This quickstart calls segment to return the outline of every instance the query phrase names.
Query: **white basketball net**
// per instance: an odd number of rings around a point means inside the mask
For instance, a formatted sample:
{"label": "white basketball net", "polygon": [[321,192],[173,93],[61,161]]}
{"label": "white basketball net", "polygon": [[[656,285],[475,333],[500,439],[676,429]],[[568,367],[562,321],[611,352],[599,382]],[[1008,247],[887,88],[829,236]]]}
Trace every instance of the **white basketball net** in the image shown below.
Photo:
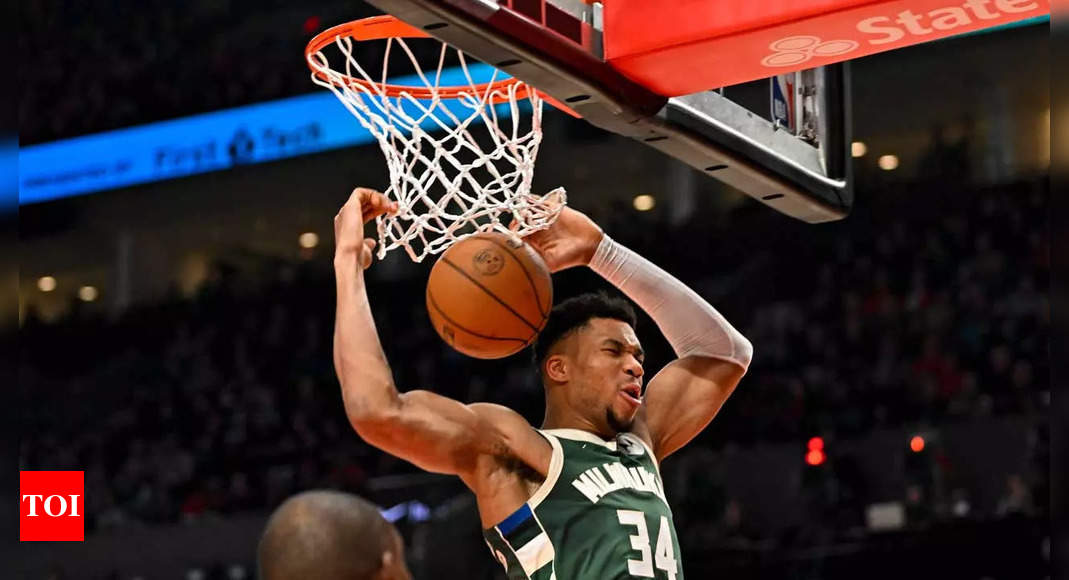
{"label": "white basketball net", "polygon": [[[309,64],[329,81],[312,74],[313,82],[330,89],[363,126],[376,137],[385,156],[391,181],[384,193],[400,205],[397,214],[377,218],[379,259],[394,248],[403,247],[414,261],[419,262],[428,255],[442,252],[455,242],[474,233],[495,230],[522,237],[551,225],[567,201],[563,187],[542,196],[530,194],[534,165],[541,139],[542,100],[533,89],[518,97],[525,85],[519,82],[492,90],[477,88],[462,51],[456,50],[467,83],[456,100],[439,96],[439,84],[448,50],[455,50],[442,43],[436,74],[428,79],[404,39],[387,39],[381,79],[373,79],[353,56],[354,40],[341,36],[333,43],[344,56],[344,72],[334,70],[322,50],[309,56]],[[406,53],[420,79],[433,98],[420,100],[405,92],[396,98],[387,95],[383,88],[387,81],[390,51],[395,43]],[[523,123],[523,99],[530,100],[530,124]],[[363,78],[368,86],[348,81],[352,78]],[[501,72],[494,70],[494,81]]]}

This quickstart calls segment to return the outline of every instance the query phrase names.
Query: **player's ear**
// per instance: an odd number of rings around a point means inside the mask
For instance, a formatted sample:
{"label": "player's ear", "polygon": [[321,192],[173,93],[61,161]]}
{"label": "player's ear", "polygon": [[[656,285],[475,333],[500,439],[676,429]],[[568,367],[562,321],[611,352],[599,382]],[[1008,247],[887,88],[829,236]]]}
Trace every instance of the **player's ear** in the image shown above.
{"label": "player's ear", "polygon": [[566,358],[559,354],[554,354],[547,357],[543,370],[546,376],[554,382],[567,382],[569,367]]}
{"label": "player's ear", "polygon": [[394,577],[393,572],[395,565],[395,556],[392,551],[387,550],[382,553],[381,564],[380,568],[375,575],[376,580],[388,580]]}

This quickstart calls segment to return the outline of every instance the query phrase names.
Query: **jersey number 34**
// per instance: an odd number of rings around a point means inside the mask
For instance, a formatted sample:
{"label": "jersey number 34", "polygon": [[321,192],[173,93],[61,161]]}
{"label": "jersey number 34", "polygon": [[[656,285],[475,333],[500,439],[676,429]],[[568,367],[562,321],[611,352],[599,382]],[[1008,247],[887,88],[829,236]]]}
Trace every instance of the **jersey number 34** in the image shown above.
{"label": "jersey number 34", "polygon": [[637,533],[629,536],[632,548],[640,553],[641,558],[637,560],[633,559],[628,559],[628,569],[631,576],[655,578],[654,566],[666,573],[669,580],[675,580],[677,573],[677,562],[674,552],[670,526],[666,517],[661,515],[655,550],[651,562],[651,545],[645,515],[642,511],[630,510],[617,510],[618,520],[623,525],[636,527]]}

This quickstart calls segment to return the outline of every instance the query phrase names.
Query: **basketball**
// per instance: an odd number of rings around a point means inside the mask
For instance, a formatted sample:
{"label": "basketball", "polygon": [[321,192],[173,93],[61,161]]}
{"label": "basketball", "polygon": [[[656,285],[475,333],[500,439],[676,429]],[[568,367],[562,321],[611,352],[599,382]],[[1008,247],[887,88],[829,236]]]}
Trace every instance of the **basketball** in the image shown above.
{"label": "basketball", "polygon": [[438,260],[431,270],[426,293],[427,310],[434,328],[445,342],[461,353],[478,359],[499,359],[518,352],[533,342],[546,323],[552,304],[552,286],[550,272],[539,254],[528,245],[498,233],[480,233],[455,243]]}

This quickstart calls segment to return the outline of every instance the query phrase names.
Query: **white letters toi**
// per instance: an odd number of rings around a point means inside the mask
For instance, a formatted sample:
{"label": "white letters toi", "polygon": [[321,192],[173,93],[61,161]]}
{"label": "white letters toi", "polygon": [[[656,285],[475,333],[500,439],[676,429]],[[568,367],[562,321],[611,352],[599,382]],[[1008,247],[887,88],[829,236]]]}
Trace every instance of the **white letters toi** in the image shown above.
{"label": "white letters toi", "polygon": [[[43,508],[44,514],[51,517],[59,517],[64,516],[75,517],[79,517],[78,508],[78,502],[81,495],[54,495],[44,496],[40,494],[27,494],[22,496],[22,501],[25,502],[29,501],[29,509],[27,517],[39,517],[37,510],[40,504]],[[68,513],[68,506],[70,509]]]}

